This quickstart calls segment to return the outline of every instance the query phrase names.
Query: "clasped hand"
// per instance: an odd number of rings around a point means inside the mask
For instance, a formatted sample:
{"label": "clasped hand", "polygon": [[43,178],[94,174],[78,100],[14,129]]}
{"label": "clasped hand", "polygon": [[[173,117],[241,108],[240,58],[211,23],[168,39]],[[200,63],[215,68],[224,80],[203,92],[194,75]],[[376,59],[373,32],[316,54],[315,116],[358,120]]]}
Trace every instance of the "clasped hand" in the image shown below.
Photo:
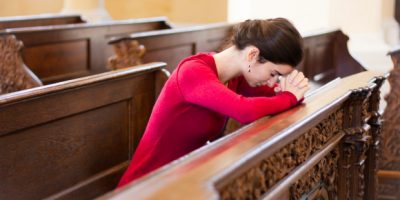
{"label": "clasped hand", "polygon": [[285,77],[281,77],[280,81],[279,88],[276,88],[276,91],[288,91],[295,95],[298,101],[299,100],[303,98],[305,93],[309,90],[309,82],[307,78],[305,77],[303,73],[296,70],[293,70],[289,75]]}

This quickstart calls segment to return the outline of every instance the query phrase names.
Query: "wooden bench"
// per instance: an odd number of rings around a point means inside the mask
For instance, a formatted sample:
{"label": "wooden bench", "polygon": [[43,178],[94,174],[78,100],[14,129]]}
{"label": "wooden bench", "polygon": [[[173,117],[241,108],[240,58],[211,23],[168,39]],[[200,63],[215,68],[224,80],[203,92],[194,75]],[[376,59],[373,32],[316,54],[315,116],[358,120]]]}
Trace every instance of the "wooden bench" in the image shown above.
{"label": "wooden bench", "polygon": [[[181,60],[186,57],[201,52],[214,51],[218,51],[229,41],[231,30],[233,25],[224,23],[206,25],[180,28],[176,28],[172,30],[163,30],[134,33],[127,37],[118,37],[110,39],[110,44],[114,45],[116,52],[109,62],[110,67],[115,68],[121,68],[141,63],[160,61],[167,63],[168,70],[172,72]],[[366,70],[349,54],[347,47],[348,37],[339,30],[327,30],[305,35],[304,38],[305,55],[302,63],[297,67],[319,87],[337,77],[343,77]],[[143,50],[138,48],[146,49],[143,56]],[[131,49],[137,49],[135,52]]]}
{"label": "wooden bench", "polygon": [[341,79],[337,79],[312,94],[305,100],[305,104],[277,115],[260,119],[228,136],[209,144],[170,164],[118,190],[103,196],[98,199],[261,199],[372,199],[375,194],[376,167],[376,148],[374,144],[378,143],[379,125],[379,116],[375,115],[379,102],[379,89],[385,77],[380,76],[372,72],[364,72]]}
{"label": "wooden bench", "polygon": [[[172,72],[183,58],[200,52],[219,51],[229,44],[231,31],[233,24],[217,23],[208,25],[180,28],[176,28],[172,30],[163,30],[135,33],[127,37],[122,37],[112,38],[110,42],[114,47],[116,54],[109,59],[109,66],[116,69],[134,65],[141,63],[160,61],[167,63],[167,70]],[[365,71],[362,65],[357,62],[349,53],[347,46],[348,37],[341,30],[326,30],[318,32],[310,33],[303,36],[304,40],[304,58],[297,68],[304,72],[305,76],[311,80],[311,90],[314,90],[329,82],[337,77],[343,77],[360,72]],[[242,125],[230,119],[225,130],[225,134],[228,134],[240,127]]]}
{"label": "wooden bench", "polygon": [[108,72],[11,93],[0,96],[0,199],[89,199],[100,195],[115,188],[120,177],[127,167],[130,158],[139,141],[144,130],[160,87],[158,79],[166,63],[154,63],[141,66]]}
{"label": "wooden bench", "polygon": [[3,94],[30,88],[36,87],[42,85],[41,81],[36,77],[24,63],[21,58],[21,50],[23,47],[22,41],[17,41],[13,35],[5,37],[0,36],[0,95]]}
{"label": "wooden bench", "polygon": [[28,16],[6,17],[1,17],[0,20],[0,29],[15,28],[25,27],[42,26],[56,25],[69,24],[74,24],[85,23],[87,22],[83,19],[82,19],[80,15],[70,14],[48,14],[44,15],[36,15]]}
{"label": "wooden bench", "polygon": [[76,78],[108,71],[107,64],[107,58],[112,55],[112,48],[107,43],[110,37],[120,36],[136,32],[170,28],[170,26],[166,21],[166,17],[157,17],[155,18],[148,18],[119,21],[115,21],[99,24],[74,24],[21,28],[7,29],[0,32],[0,36],[10,34],[15,35],[17,39],[22,41],[25,47],[22,54],[23,60],[40,79],[45,84]]}
{"label": "wooden bench", "polygon": [[[378,199],[383,199],[400,200],[400,134],[400,129],[399,125],[400,117],[400,81],[399,83],[400,75],[400,49],[398,48],[389,53],[392,59],[394,66],[390,73],[388,80],[391,89],[385,98],[387,104],[384,113],[383,112],[382,132],[380,136],[381,140],[382,140],[379,147],[380,151],[378,176],[379,180],[379,190]],[[399,6],[398,1],[396,1],[396,5]]]}

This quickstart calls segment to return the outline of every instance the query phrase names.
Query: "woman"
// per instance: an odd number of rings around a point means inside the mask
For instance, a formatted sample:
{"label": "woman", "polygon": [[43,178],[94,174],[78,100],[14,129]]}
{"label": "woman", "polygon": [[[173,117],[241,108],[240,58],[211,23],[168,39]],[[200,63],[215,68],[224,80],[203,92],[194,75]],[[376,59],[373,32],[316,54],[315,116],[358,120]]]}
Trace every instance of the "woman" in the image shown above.
{"label": "woman", "polygon": [[[233,45],[219,53],[202,53],[183,59],[166,83],[154,107],[145,132],[127,170],[120,181],[118,188],[200,147],[220,134],[228,117],[233,118],[242,123],[249,123],[264,116],[284,111],[298,104],[302,99],[305,92],[309,89],[308,80],[301,72],[297,72],[294,68],[302,59],[302,37],[290,22],[282,18],[263,20],[248,20],[237,25],[234,29],[232,41]],[[278,77],[282,77],[279,86]]]}

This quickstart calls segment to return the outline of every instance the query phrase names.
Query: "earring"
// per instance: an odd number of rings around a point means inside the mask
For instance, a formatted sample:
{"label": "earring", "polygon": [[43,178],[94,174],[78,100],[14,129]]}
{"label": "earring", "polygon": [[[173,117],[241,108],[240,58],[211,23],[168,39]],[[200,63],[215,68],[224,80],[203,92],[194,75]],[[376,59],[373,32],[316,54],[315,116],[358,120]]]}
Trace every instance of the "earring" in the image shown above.
{"label": "earring", "polygon": [[250,70],[250,64],[248,67],[248,72],[252,72]]}

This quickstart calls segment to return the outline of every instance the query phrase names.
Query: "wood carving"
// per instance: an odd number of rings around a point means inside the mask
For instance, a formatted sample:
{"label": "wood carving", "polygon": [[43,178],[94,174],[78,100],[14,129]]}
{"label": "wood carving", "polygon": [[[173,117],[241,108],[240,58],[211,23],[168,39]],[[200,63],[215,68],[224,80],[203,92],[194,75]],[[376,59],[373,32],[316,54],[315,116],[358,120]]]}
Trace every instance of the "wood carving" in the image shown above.
{"label": "wood carving", "polygon": [[308,172],[300,179],[293,184],[290,189],[290,199],[293,200],[301,199],[314,200],[324,200],[337,199],[337,188],[338,170],[339,150],[337,146],[334,150],[333,150]]}
{"label": "wood carving", "polygon": [[[388,78],[391,90],[389,94],[385,98],[387,105],[384,112],[383,117],[381,138],[379,168],[380,172],[383,172],[395,174],[400,174],[400,102],[399,97],[400,99],[400,50],[396,50],[389,53],[394,64],[394,67]],[[378,199],[385,199],[400,200],[400,176],[383,175],[383,173],[379,173],[379,184]]]}
{"label": "wood carving", "polygon": [[364,195],[370,199],[377,199],[377,189],[378,185],[377,172],[377,161],[379,157],[378,154],[380,146],[381,122],[381,116],[379,112],[380,96],[380,89],[383,83],[387,78],[382,76],[374,78],[374,82],[377,86],[372,90],[368,108],[369,116],[367,123],[371,128],[370,131],[371,140],[370,147],[367,152],[367,157],[365,173],[366,189],[365,187],[366,194]]}
{"label": "wood carving", "polygon": [[344,131],[345,131],[346,135],[343,142],[341,151],[342,159],[341,168],[345,169],[341,173],[342,184],[341,189],[342,190],[340,198],[349,199],[363,199],[365,195],[365,184],[366,186],[365,173],[366,153],[372,140],[371,139],[371,135],[369,127],[366,122],[369,118],[369,113],[368,109],[371,92],[371,88],[361,88],[353,91],[348,101],[349,109],[345,115],[349,117],[348,123]]}
{"label": "wood carving", "polygon": [[115,55],[110,58],[109,59],[109,67],[114,70],[117,69],[125,68],[130,66],[134,66],[142,64],[142,60],[141,60],[144,55],[146,51],[145,47],[142,45],[136,40],[125,40],[120,42],[113,44],[113,48],[115,53]]}
{"label": "wood carving", "polygon": [[315,152],[321,149],[324,144],[341,130],[343,126],[343,110],[338,110],[325,119],[320,123],[298,138],[271,156],[263,160],[253,167],[248,170],[243,174],[235,178],[220,190],[221,199],[258,199],[269,189],[296,167],[305,161]]}
{"label": "wood carving", "polygon": [[380,162],[380,169],[400,171],[400,113],[400,74],[400,52],[392,55],[392,60],[394,63],[394,67],[389,76],[388,79],[391,89],[391,91],[385,98],[387,106],[383,115],[384,122],[383,126],[382,137],[382,156]]}
{"label": "wood carving", "polygon": [[20,53],[23,46],[22,42],[17,40],[15,36],[9,35],[7,36],[0,37],[0,94],[3,94],[21,90],[36,87],[42,85],[41,81],[35,76],[23,62]]}

